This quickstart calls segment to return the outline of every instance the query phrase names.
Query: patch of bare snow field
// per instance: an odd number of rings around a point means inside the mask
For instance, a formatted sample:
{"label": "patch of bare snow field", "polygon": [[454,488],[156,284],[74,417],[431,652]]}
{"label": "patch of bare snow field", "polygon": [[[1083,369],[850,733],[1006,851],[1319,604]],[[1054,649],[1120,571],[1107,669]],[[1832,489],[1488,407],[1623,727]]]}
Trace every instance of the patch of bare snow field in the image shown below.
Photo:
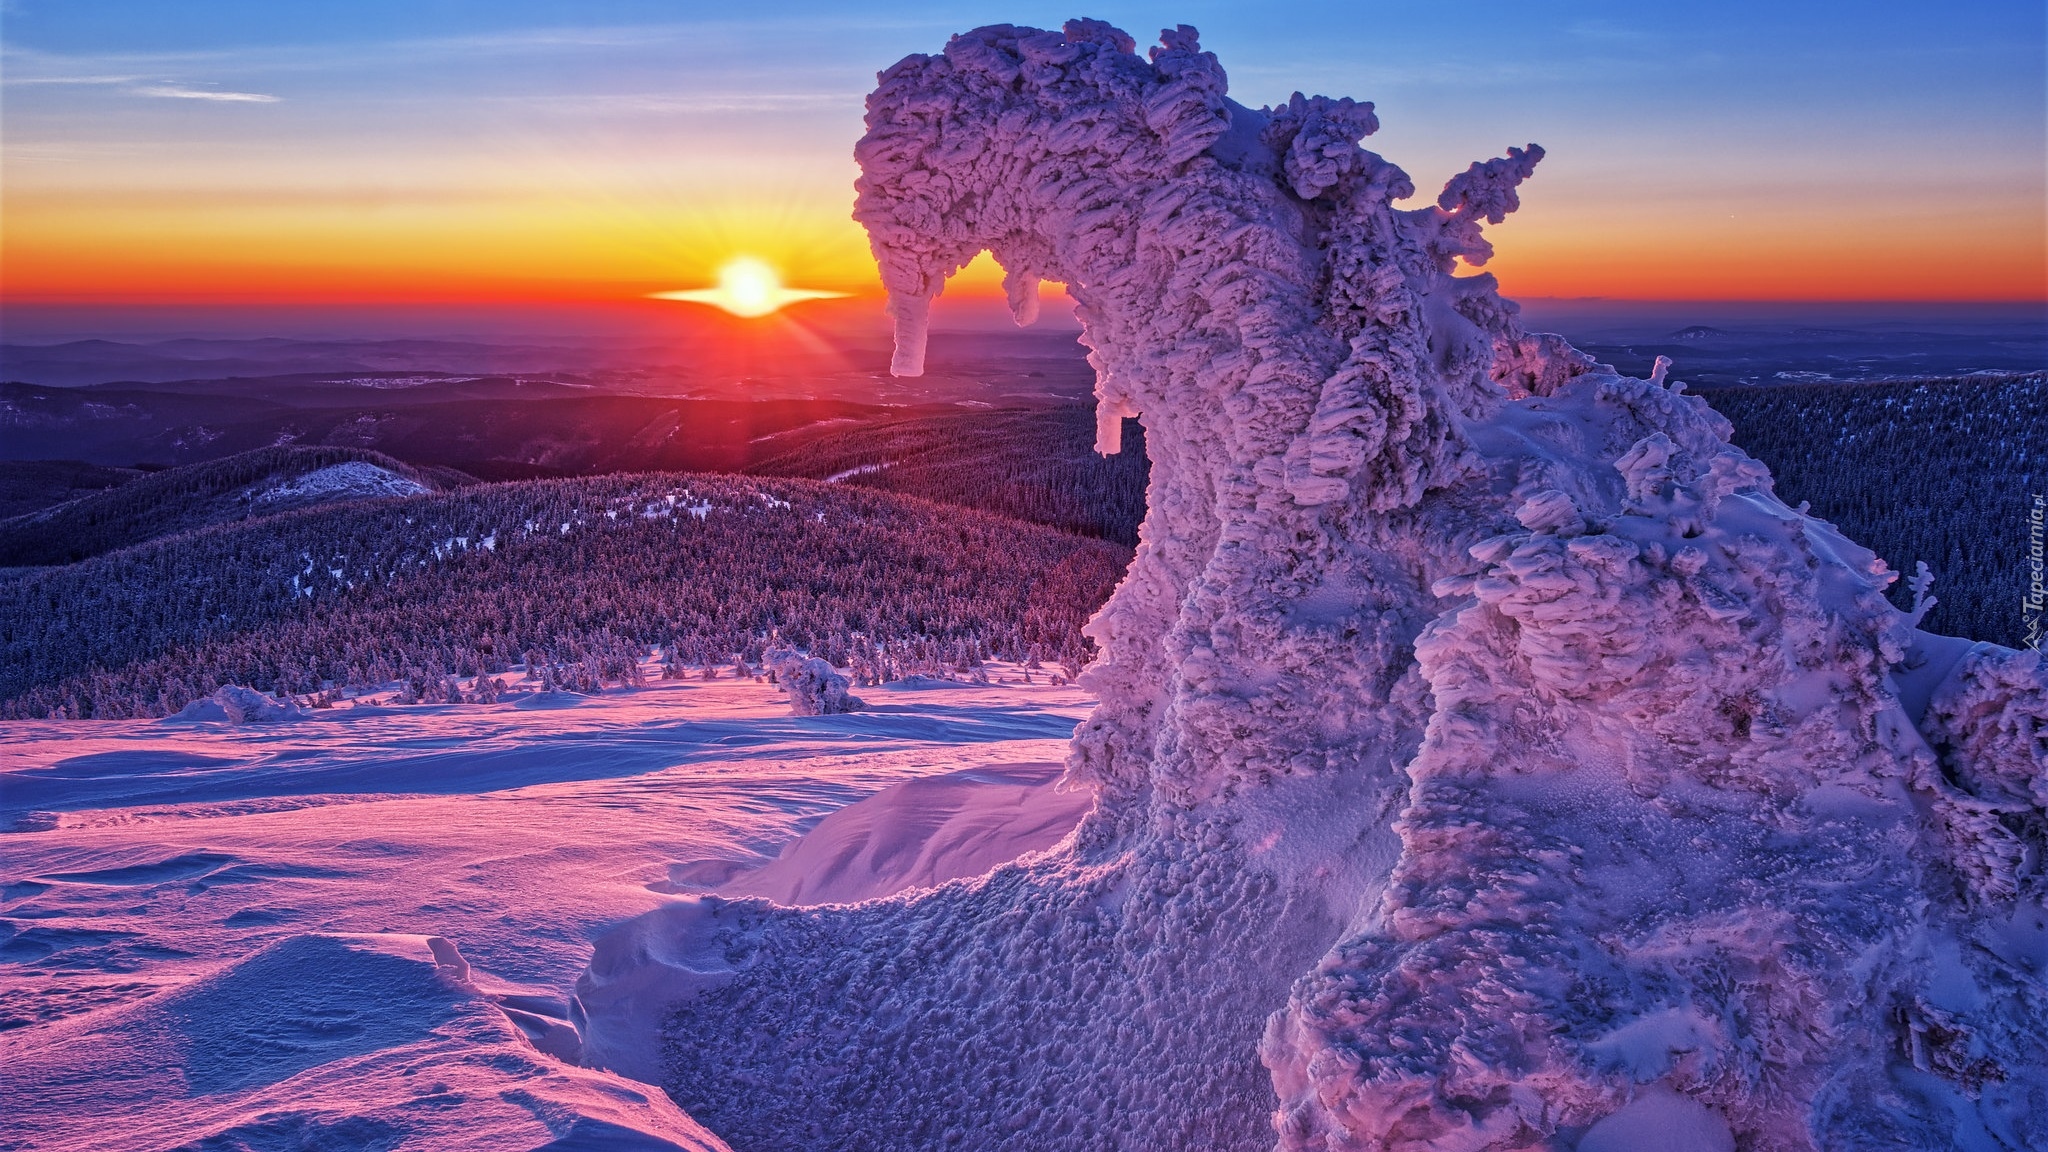
{"label": "patch of bare snow field", "polygon": [[361,461],[347,461],[319,469],[274,485],[253,497],[258,506],[280,503],[297,503],[344,498],[404,497],[429,492],[426,485],[370,463]]}

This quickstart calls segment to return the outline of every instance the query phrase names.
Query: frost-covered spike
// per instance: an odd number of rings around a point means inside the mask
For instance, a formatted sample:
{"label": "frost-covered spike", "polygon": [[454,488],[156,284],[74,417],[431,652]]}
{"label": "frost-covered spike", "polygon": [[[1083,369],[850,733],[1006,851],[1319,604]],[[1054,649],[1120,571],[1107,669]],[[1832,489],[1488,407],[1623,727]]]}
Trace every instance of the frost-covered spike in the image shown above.
{"label": "frost-covered spike", "polygon": [[1524,149],[1510,147],[1504,157],[1473,163],[1467,170],[1448,181],[1438,199],[1438,207],[1447,215],[1440,222],[1441,236],[1434,246],[1445,260],[1460,257],[1475,267],[1484,265],[1493,255],[1492,245],[1483,237],[1482,224],[1498,224],[1520,207],[1518,185],[1530,177],[1545,154],[1540,146],[1532,143]]}
{"label": "frost-covered spike", "polygon": [[1486,223],[1499,224],[1520,205],[1517,189],[1520,183],[1531,177],[1546,151],[1532,142],[1525,149],[1510,147],[1505,156],[1473,163],[1466,171],[1450,179],[1438,198],[1438,207],[1461,216],[1483,219]]}
{"label": "frost-covered spike", "polygon": [[1295,91],[1286,105],[1265,110],[1268,120],[1261,137],[1266,145],[1282,155],[1282,166],[1291,190],[1304,199],[1316,199],[1377,168],[1374,158],[1358,146],[1361,140],[1379,129],[1374,104],[1345,98],[1307,97]]}
{"label": "frost-covered spike", "polygon": [[1650,383],[1661,386],[1665,385],[1668,374],[1673,365],[1672,359],[1664,355],[1658,355],[1655,359],[1649,379]]}
{"label": "frost-covered spike", "polygon": [[1065,22],[1061,31],[1069,43],[1099,45],[1119,54],[1130,54],[1135,52],[1137,41],[1129,34],[1104,21],[1090,18],[1077,18]]}
{"label": "frost-covered spike", "polygon": [[1664,432],[1654,432],[1640,440],[1614,462],[1614,466],[1623,478],[1628,499],[1633,505],[1642,506],[1664,497],[1672,476],[1669,464],[1678,447]]}
{"label": "frost-covered spike", "polygon": [[1917,628],[1938,601],[1930,594],[1935,578],[1930,566],[1922,559],[1916,562],[1915,574],[1910,580],[1908,586],[1912,596],[1911,605],[1905,623],[1906,627]]}
{"label": "frost-covered spike", "polygon": [[1161,32],[1161,46],[1150,49],[1149,56],[1159,80],[1143,97],[1144,124],[1159,136],[1168,162],[1179,165],[1203,152],[1230,129],[1231,115],[1226,97],[1227,79],[1214,54],[1202,50],[1194,27],[1183,25]]}

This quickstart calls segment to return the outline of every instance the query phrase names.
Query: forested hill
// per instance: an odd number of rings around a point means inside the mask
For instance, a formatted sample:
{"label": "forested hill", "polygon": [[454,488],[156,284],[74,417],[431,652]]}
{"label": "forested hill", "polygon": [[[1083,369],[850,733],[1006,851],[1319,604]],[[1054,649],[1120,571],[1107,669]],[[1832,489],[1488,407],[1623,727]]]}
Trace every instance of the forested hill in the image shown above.
{"label": "forested hill", "polygon": [[371,450],[353,447],[288,445],[264,448],[163,471],[0,522],[0,567],[66,564],[149,540],[218,523],[261,517],[321,504],[419,494],[477,482],[471,477],[447,468],[417,468]]}
{"label": "forested hill", "polygon": [[403,681],[421,698],[447,697],[447,677],[499,673],[517,664],[545,666],[557,682],[589,688],[633,679],[638,659],[659,644],[672,665],[698,668],[756,659],[778,638],[844,665],[863,661],[879,673],[967,665],[992,656],[1080,665],[1089,649],[1078,629],[1120,579],[1130,551],[1118,545],[893,494],[805,481],[668,473],[508,483],[315,509],[201,529],[0,583],[0,714],[17,717],[165,715],[227,683],[298,694]]}
{"label": "forested hill", "polygon": [[1791,503],[1807,500],[1815,512],[1907,574],[1923,560],[1934,573],[1937,603],[1923,626],[1933,631],[2019,647],[2024,644],[2029,502],[2034,494],[2048,494],[2048,374],[1702,389],[1698,392],[1734,424],[1736,443],[1771,468],[1779,496]]}
{"label": "forested hill", "polygon": [[[1079,627],[1119,578],[1128,548],[1018,523],[1024,519],[1125,543],[1135,539],[1147,469],[1140,438],[1127,426],[1123,456],[1095,457],[1088,410],[1070,406],[814,425],[765,439],[758,469],[815,481],[667,473],[510,483],[395,497],[392,481],[428,487],[455,479],[352,448],[271,449],[138,479],[0,529],[13,564],[61,561],[71,553],[104,555],[0,583],[0,712],[10,715],[158,715],[230,681],[292,692],[406,679],[431,695],[449,674],[471,675],[536,658],[594,684],[626,675],[622,652],[653,644],[700,663],[756,650],[770,628],[845,663],[862,646],[897,644],[896,666],[990,654],[1080,659]],[[1930,629],[2015,646],[2023,643],[2028,498],[2048,488],[2048,382],[2033,376],[1700,389],[1735,425],[1735,440],[1772,469],[1779,495],[1812,508],[1906,573],[1924,559],[1937,575]],[[302,481],[340,466],[368,468],[355,487]],[[345,501],[292,513],[292,500]],[[891,495],[889,491],[979,510],[975,513]]]}
{"label": "forested hill", "polygon": [[1142,429],[1137,420],[1126,420],[1121,454],[1105,457],[1094,453],[1094,408],[1071,406],[954,413],[804,429],[777,438],[783,448],[748,468],[754,474],[805,477],[898,492],[978,508],[1132,545],[1145,511],[1145,492],[1149,469]]}
{"label": "forested hill", "polygon": [[82,496],[104,491],[146,476],[143,470],[92,464],[76,460],[0,461],[0,520],[41,510]]}

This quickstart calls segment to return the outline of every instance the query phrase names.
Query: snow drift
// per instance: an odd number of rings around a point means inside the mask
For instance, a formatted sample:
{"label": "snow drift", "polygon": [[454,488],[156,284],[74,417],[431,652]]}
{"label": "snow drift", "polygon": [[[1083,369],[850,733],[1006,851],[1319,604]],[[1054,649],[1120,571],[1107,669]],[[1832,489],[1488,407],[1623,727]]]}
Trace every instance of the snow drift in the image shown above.
{"label": "snow drift", "polygon": [[612,1148],[667,1152],[725,1152],[725,1146],[656,1093],[639,1093],[611,1078],[545,1058],[525,1031],[532,1017],[479,988],[459,951],[444,938],[400,934],[307,933],[287,937],[193,984],[128,1005],[0,1036],[0,1057],[8,1062],[9,1146],[124,1152],[139,1148],[278,1149],[521,1149]]}
{"label": "snow drift", "polygon": [[904,781],[825,817],[816,828],[785,846],[778,858],[718,886],[721,896],[760,896],[786,906],[848,904],[982,874],[1022,856],[1052,847],[1071,830],[1091,804],[1084,790],[1058,790],[1055,764],[967,769]]}
{"label": "snow drift", "polygon": [[309,714],[291,699],[275,697],[248,687],[229,684],[219,688],[209,697],[191,702],[163,722],[172,724],[185,723],[223,722],[235,725],[274,723],[302,719]]}
{"label": "snow drift", "polygon": [[1473,165],[1416,210],[1408,175],[1358,144],[1378,126],[1371,104],[1314,96],[1257,112],[1228,100],[1224,70],[1183,26],[1141,58],[1124,32],[1084,19],[1055,32],[988,26],[891,67],[869,100],[857,204],[891,297],[898,373],[919,372],[930,299],[981,250],[1001,261],[1020,320],[1029,318],[1038,280],[1062,281],[1076,301],[1097,376],[1101,449],[1115,452],[1120,417],[1140,417],[1153,463],[1147,518],[1129,575],[1088,629],[1104,650],[1083,680],[1102,700],[1073,741],[1066,780],[1093,789],[1095,808],[1058,849],[927,891],[826,909],[709,895],[672,904],[607,939],[577,989],[587,1059],[654,1081],[736,1148],[1147,1147],[1358,1149],[2026,1147],[2048,1143],[2043,855],[2048,687],[2037,656],[1926,637],[1883,593],[1895,577],[1869,552],[1777,499],[1766,470],[1728,443],[1729,425],[1662,372],[1632,380],[1519,322],[1478,264],[1543,153],[1534,144]]}

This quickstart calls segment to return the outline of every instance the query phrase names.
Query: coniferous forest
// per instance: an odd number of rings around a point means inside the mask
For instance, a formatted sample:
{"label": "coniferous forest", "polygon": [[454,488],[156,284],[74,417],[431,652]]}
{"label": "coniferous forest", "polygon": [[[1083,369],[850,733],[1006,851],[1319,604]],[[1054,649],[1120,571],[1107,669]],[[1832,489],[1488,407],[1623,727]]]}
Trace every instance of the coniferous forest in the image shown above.
{"label": "coniferous forest", "polygon": [[[1934,573],[1937,603],[1924,623],[1930,630],[2017,646],[2023,643],[2028,499],[2048,490],[2048,377],[2034,373],[1837,384],[1795,384],[1697,389],[1734,427],[1734,442],[1771,468],[1778,495],[1794,505],[1801,501],[1905,574],[1924,560]],[[991,510],[1125,543],[1135,543],[1147,469],[1138,422],[1126,421],[1123,454],[1105,459],[1092,454],[1093,414],[1085,407],[921,418],[849,428],[757,465],[759,472],[823,477]]]}
{"label": "coniferous forest", "polygon": [[1094,416],[1092,407],[1069,405],[1050,408],[971,412],[872,422],[814,437],[748,468],[749,473],[826,479],[957,503],[1132,546],[1145,510],[1145,488],[1149,471],[1140,421],[1125,420],[1121,453],[1105,457],[1093,452]]}
{"label": "coniferous forest", "polygon": [[1130,553],[1118,545],[901,496],[810,482],[686,474],[644,474],[488,485],[447,493],[302,511],[199,529],[0,584],[0,708],[8,716],[109,717],[167,715],[229,683],[302,697],[397,682],[400,699],[457,699],[456,676],[487,696],[515,665],[543,686],[590,691],[645,675],[640,663],[659,648],[668,675],[718,675],[780,643],[803,648],[872,679],[970,669],[990,657],[1064,665],[1070,675],[1090,654],[1079,627],[1119,580]]}
{"label": "coniferous forest", "polygon": [[[1908,575],[1924,560],[1934,575],[1935,606],[1922,624],[1930,631],[2017,646],[2024,645],[2024,598],[2029,577],[2027,508],[2033,494],[2048,493],[2048,375],[1952,378],[1848,384],[1807,384],[1698,390],[1734,427],[1734,441],[1772,470],[1777,493],[1789,503],[1809,502],[1813,511]],[[1904,600],[1903,579],[1892,589],[1898,601]]]}

